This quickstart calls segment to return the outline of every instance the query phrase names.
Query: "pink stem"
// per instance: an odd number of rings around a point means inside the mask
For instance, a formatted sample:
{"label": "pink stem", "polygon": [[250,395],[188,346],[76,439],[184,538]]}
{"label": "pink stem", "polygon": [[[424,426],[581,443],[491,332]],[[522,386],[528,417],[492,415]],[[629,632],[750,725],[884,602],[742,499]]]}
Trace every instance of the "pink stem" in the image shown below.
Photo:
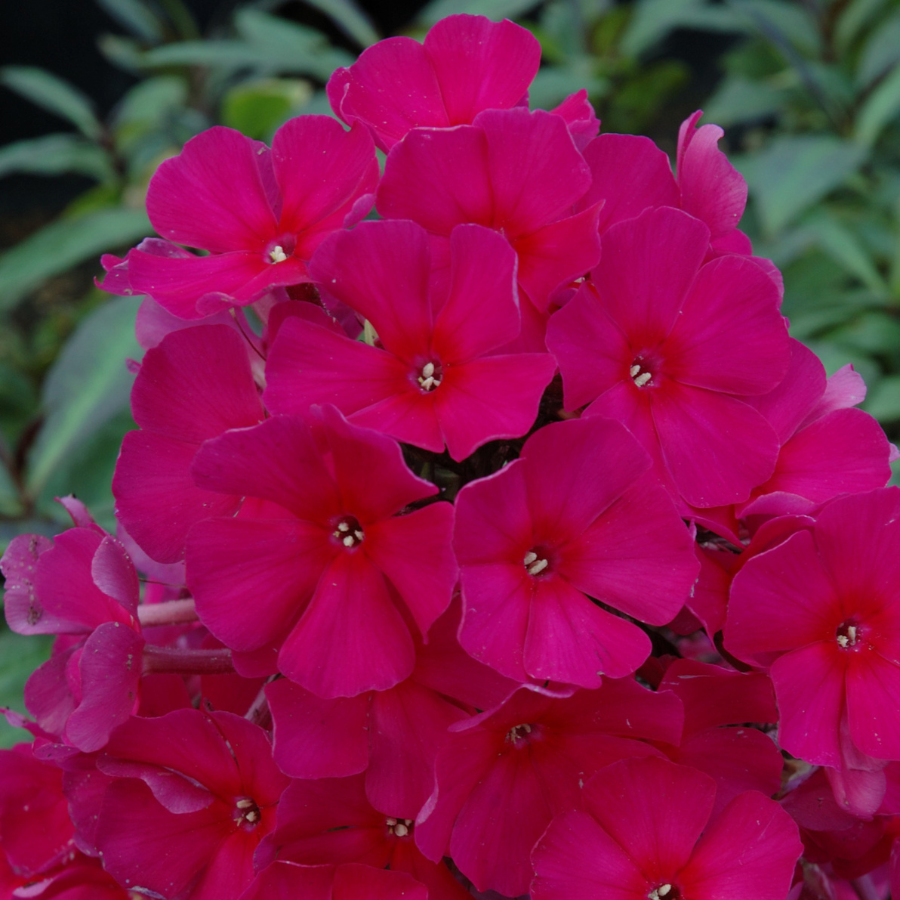
{"label": "pink stem", "polygon": [[159,673],[198,674],[221,674],[234,672],[231,650],[227,648],[215,649],[186,649],[163,647],[147,644],[143,651],[143,674]]}
{"label": "pink stem", "polygon": [[153,604],[143,604],[138,607],[138,617],[142,627],[149,627],[189,623],[197,620],[193,597]]}

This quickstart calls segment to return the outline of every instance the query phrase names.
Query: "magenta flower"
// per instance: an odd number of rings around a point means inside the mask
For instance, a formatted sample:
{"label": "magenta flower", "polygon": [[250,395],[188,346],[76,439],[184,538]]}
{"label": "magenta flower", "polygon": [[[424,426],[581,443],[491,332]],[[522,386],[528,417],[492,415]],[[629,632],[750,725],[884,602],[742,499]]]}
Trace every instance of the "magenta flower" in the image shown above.
{"label": "magenta flower", "polygon": [[183,557],[186,534],[194,523],[211,516],[232,514],[239,506],[239,498],[196,488],[189,474],[191,464],[201,444],[231,428],[248,427],[261,421],[264,414],[248,356],[248,344],[235,330],[222,325],[205,325],[172,332],[146,354],[132,391],[132,413],[141,430],[125,434],[112,485],[119,520],[141,548],[155,560],[171,563]]}
{"label": "magenta flower", "polygon": [[275,807],[289,781],[273,763],[266,732],[242,718],[225,712],[206,713],[188,708],[154,719],[133,718],[117,730],[97,764],[99,771],[115,779],[104,796],[96,842],[106,868],[123,886],[172,898],[183,896],[198,900],[237,896],[253,879],[253,855],[262,838],[275,826]]}
{"label": "magenta flower", "polygon": [[714,780],[700,771],[658,759],[629,759],[603,769],[584,785],[582,809],[573,810],[555,818],[532,854],[536,875],[530,891],[533,900],[570,900],[577,897],[608,897],[622,900],[720,900],[751,896],[760,900],[784,900],[791,885],[794,868],[803,849],[795,822],[777,803],[755,791],[746,791],[730,802],[719,816],[711,817],[716,791]]}
{"label": "magenta flower", "polygon": [[520,688],[500,706],[451,727],[451,732],[438,754],[435,791],[417,819],[413,837],[425,856],[437,862],[447,854],[480,891],[493,890],[511,898],[526,893],[531,879],[530,851],[553,817],[579,805],[583,785],[599,768],[626,757],[663,755],[646,740],[678,743],[683,717],[680,701],[670,692],[652,693],[628,679],[605,681],[598,691],[568,689],[553,691],[530,685]]}
{"label": "magenta flower", "polygon": [[431,271],[428,234],[413,222],[385,221],[362,224],[350,232],[341,232],[321,247],[310,269],[328,291],[372,323],[383,349],[364,344],[310,322],[294,319],[282,326],[267,365],[266,405],[276,414],[306,414],[311,404],[333,403],[355,424],[372,428],[425,449],[441,452],[446,444],[452,458],[460,461],[489,440],[523,436],[534,422],[542,393],[557,368],[549,354],[493,355],[498,348],[519,336],[520,322],[515,283],[515,254],[503,238],[477,225],[457,226],[450,237],[450,289],[428,288]]}
{"label": "magenta flower", "polygon": [[446,130],[416,129],[389,153],[377,195],[377,211],[386,218],[412,219],[434,235],[435,264],[446,259],[448,240],[456,225],[472,222],[501,232],[518,255],[518,284],[534,308],[530,310],[522,300],[524,327],[540,332],[527,349],[542,348],[543,322],[555,291],[570,281],[580,277],[598,261],[600,253],[597,204],[573,216],[573,207],[591,185],[591,174],[561,118],[546,112],[515,109],[484,111],[470,124]]}
{"label": "magenta flower", "polygon": [[745,501],[753,488],[773,475],[779,444],[774,430],[747,400],[775,389],[785,376],[791,358],[786,324],[778,311],[780,296],[773,282],[756,263],[738,256],[721,257],[703,265],[710,234],[705,224],[675,209],[659,208],[611,228],[604,237],[603,259],[574,299],[552,317],[547,334],[548,347],[560,363],[567,409],[574,410],[590,402],[586,415],[604,415],[624,423],[653,458],[655,476],[693,507],[710,507]]}
{"label": "magenta flower", "polygon": [[257,866],[266,866],[275,858],[308,866],[323,864],[363,864],[377,870],[387,869],[408,874],[427,887],[429,900],[465,900],[469,896],[441,859],[432,862],[420,852],[414,841],[415,827],[413,819],[389,815],[371,803],[365,793],[363,776],[344,778],[326,778],[315,780],[294,780],[283,794],[278,809],[276,828],[264,841],[257,855]]}
{"label": "magenta flower", "polygon": [[240,895],[240,900],[295,900],[301,896],[304,900],[435,900],[425,886],[404,872],[376,869],[370,866],[352,863],[341,865],[301,865],[287,861],[277,860],[259,873],[245,892]]}
{"label": "magenta flower", "polygon": [[276,132],[271,149],[223,126],[213,128],[188,141],[180,156],[162,163],[150,183],[147,199],[148,214],[156,231],[171,242],[210,251],[208,256],[187,255],[176,249],[165,255],[155,244],[151,253],[135,248],[127,256],[128,280],[134,293],[146,293],[171,312],[183,318],[199,318],[231,305],[248,305],[273,287],[311,281],[306,264],[325,236],[366,215],[379,175],[370,132],[361,124],[346,132],[336,121],[326,116],[305,116],[290,120]]}
{"label": "magenta flower", "polygon": [[443,128],[470,123],[485,109],[507,109],[527,101],[527,90],[538,69],[541,55],[540,43],[529,31],[507,20],[495,24],[483,16],[452,15],[434,24],[422,43],[406,36],[383,40],[363,52],[353,67],[336,69],[326,87],[332,109],[348,126],[360,121],[371,129],[378,146],[386,152],[415,127]]}
{"label": "magenta flower", "polygon": [[460,566],[464,610],[459,641],[471,655],[515,680],[546,679],[588,687],[599,687],[602,675],[621,677],[634,671],[650,654],[650,640],[639,627],[602,609],[590,596],[644,622],[667,624],[680,610],[698,571],[690,536],[665,491],[645,479],[650,460],[627,430],[617,423],[600,418],[555,423],[539,430],[525,444],[521,458],[492,476],[466,485],[458,496],[454,545]]}
{"label": "magenta flower", "polygon": [[884,488],[872,492],[839,497],[825,506],[811,531],[800,531],[772,549],[749,560],[734,578],[724,634],[726,648],[741,660],[769,668],[780,713],[779,744],[791,754],[812,763],[842,769],[863,769],[862,755],[881,760],[900,760],[900,558],[896,551],[900,537],[900,488]]}
{"label": "magenta flower", "polygon": [[202,446],[192,470],[199,487],[262,501],[245,505],[238,517],[208,519],[193,526],[187,541],[187,577],[201,620],[225,645],[243,653],[279,645],[278,669],[321,698],[350,697],[368,690],[386,690],[411,675],[416,655],[406,615],[423,636],[449,604],[458,573],[450,546],[453,511],[451,504],[438,503],[398,516],[407,505],[434,495],[438,488],[412,475],[405,465],[398,444],[386,436],[348,424],[333,407],[325,407],[315,433],[303,419],[285,416],[270,419],[253,428],[230,431]]}

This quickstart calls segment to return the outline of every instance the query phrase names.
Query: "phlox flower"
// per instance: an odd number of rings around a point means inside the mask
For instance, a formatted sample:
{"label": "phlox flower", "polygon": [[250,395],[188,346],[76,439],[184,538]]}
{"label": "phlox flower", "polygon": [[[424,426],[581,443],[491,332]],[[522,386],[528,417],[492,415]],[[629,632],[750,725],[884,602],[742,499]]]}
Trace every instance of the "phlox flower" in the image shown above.
{"label": "phlox flower", "polygon": [[490,477],[466,485],[458,496],[454,544],[461,571],[463,616],[459,641],[471,655],[515,680],[545,679],[597,688],[603,675],[621,677],[634,671],[651,652],[650,640],[639,627],[600,607],[591,597],[642,621],[662,626],[680,610],[698,571],[690,536],[665,491],[645,478],[651,463],[635,439],[618,423],[599,417],[551,424],[537,431],[525,444],[521,458]]}
{"label": "phlox flower", "polygon": [[432,897],[425,886],[403,872],[377,869],[370,866],[351,863],[340,865],[301,865],[287,861],[277,860],[260,872],[245,892],[241,894],[239,900],[295,900],[299,897],[309,900],[416,900],[428,900]]}
{"label": "phlox flower", "polygon": [[372,347],[314,323],[293,319],[281,327],[267,365],[266,405],[276,414],[306,414],[311,404],[333,403],[356,425],[372,428],[424,449],[441,452],[446,444],[452,458],[460,461],[489,440],[522,436],[534,422],[542,393],[557,368],[549,354],[498,354],[497,349],[519,336],[520,319],[515,282],[516,255],[498,234],[476,225],[456,226],[450,238],[450,285],[430,285],[431,263],[427,232],[411,221],[370,222],[334,236],[318,250],[310,270],[327,291],[371,322],[382,347]]}
{"label": "phlox flower", "polygon": [[808,762],[841,770],[878,769],[877,760],[900,760],[900,553],[900,488],[887,488],[840,497],[825,505],[811,530],[801,530],[773,548],[750,559],[733,579],[724,633],[725,647],[740,660],[769,669],[780,713],[778,740],[783,749]]}
{"label": "phlox flower", "polygon": [[566,409],[573,410],[590,403],[585,415],[602,415],[621,421],[653,457],[655,476],[692,507],[712,507],[746,500],[752,488],[771,477],[780,446],[775,431],[747,399],[772,391],[784,378],[791,358],[787,327],[779,312],[780,295],[773,281],[751,260],[732,254],[704,264],[710,231],[701,221],[665,206],[614,226],[604,236],[603,258],[575,297],[549,321],[546,344],[561,366]]}
{"label": "phlox flower", "polygon": [[[311,281],[306,264],[325,236],[366,215],[378,177],[378,165],[369,131],[360,124],[348,132],[329,116],[302,116],[289,121],[276,131],[271,148],[219,125],[189,140],[180,155],[162,163],[149,183],[147,211],[155,230],[169,241],[211,252],[206,256],[196,256],[174,246],[167,250],[157,241],[146,249],[135,248],[126,256],[129,291],[148,294],[169,311],[183,318],[200,318],[227,307],[248,305],[274,287]],[[119,270],[113,289],[121,292],[124,274]],[[105,260],[106,267],[118,268],[113,260]]]}
{"label": "phlox flower", "polygon": [[[291,416],[274,417],[253,428],[231,430],[203,445],[192,467],[194,479],[200,488],[248,498],[237,517],[207,519],[193,526],[187,540],[187,577],[201,621],[227,646],[244,653],[278,646],[277,669],[321,698],[350,697],[368,690],[386,690],[410,676],[416,654],[410,626],[424,634],[449,604],[458,572],[450,546],[453,506],[439,502],[400,516],[406,506],[437,494],[437,487],[414,476],[406,467],[398,444],[387,436],[348,424],[334,407],[325,407],[314,431],[306,420]],[[267,668],[244,675],[275,671],[276,655],[271,651]]]}
{"label": "phlox flower", "polygon": [[783,900],[791,884],[794,867],[802,851],[796,824],[778,804],[755,790],[737,795],[718,816],[711,816],[716,792],[715,782],[701,771],[655,758],[625,760],[603,769],[587,782],[582,793],[582,807],[556,817],[532,853],[536,874],[531,890],[533,900],[574,900],[588,896],[632,900],[731,900],[752,896],[761,900]]}
{"label": "phlox flower", "polygon": [[606,680],[598,690],[548,689],[527,685],[516,690],[503,704],[453,726],[436,759],[436,789],[417,819],[413,837],[425,856],[437,862],[447,854],[480,891],[493,890],[511,898],[526,893],[533,873],[528,854],[554,815],[578,806],[583,786],[595,771],[615,761],[635,756],[663,756],[648,740],[678,743],[684,715],[679,700],[670,692],[653,693],[629,679]]}

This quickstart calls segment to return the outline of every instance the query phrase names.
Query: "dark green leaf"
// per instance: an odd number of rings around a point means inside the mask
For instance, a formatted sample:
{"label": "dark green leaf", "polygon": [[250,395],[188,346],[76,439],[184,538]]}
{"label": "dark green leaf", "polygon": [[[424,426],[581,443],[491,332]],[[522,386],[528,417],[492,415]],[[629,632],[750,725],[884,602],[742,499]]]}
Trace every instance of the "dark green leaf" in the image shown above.
{"label": "dark green leaf", "polygon": [[48,135],[43,137],[15,142],[0,148],[0,177],[13,173],[26,172],[34,174],[55,175],[67,172],[74,172],[103,181],[114,178],[115,174],[107,154],[101,147],[76,135],[65,133]]}
{"label": "dark green leaf", "polygon": [[813,15],[801,4],[786,2],[782,0],[728,0],[728,6],[744,18],[748,24],[765,38],[779,42],[784,41],[804,53],[813,56],[821,52],[821,44],[819,27]]}
{"label": "dark green leaf", "polygon": [[747,180],[762,227],[770,235],[774,235],[806,209],[840,185],[861,165],[867,154],[864,148],[828,135],[798,135],[775,138],[761,153],[732,160]]}
{"label": "dark green leaf", "polygon": [[307,4],[321,11],[331,18],[341,29],[347,35],[363,47],[367,47],[377,42],[380,37],[365,12],[352,0],[304,0]]}
{"label": "dark green leaf", "polygon": [[9,308],[48,279],[85,260],[133,243],[153,232],[144,210],[118,209],[105,209],[76,218],[66,218],[55,221],[20,243],[0,257],[0,310]]}
{"label": "dark green leaf", "polygon": [[152,43],[157,43],[163,40],[164,34],[164,27],[159,18],[148,5],[140,0],[97,0],[98,5],[102,7],[113,19],[137,37]]}
{"label": "dark green leaf", "polygon": [[900,375],[890,375],[883,378],[871,389],[864,405],[865,409],[881,422],[891,422],[900,420]]}
{"label": "dark green leaf", "polygon": [[760,81],[755,81],[739,76],[727,76],[713,95],[704,105],[705,120],[726,127],[739,123],[750,122],[778,113],[785,101],[785,92]]}
{"label": "dark green leaf", "polygon": [[102,127],[95,115],[91,100],[77,88],[53,74],[41,68],[24,66],[8,66],[0,70],[0,83],[41,107],[73,123],[83,134],[92,139],[98,139],[102,132]]}
{"label": "dark green leaf", "polygon": [[820,246],[840,265],[847,271],[855,276],[875,294],[882,297],[888,294],[888,287],[869,255],[852,231],[824,210],[818,210],[815,214],[805,221],[805,225],[816,238]]}
{"label": "dark green leaf", "polygon": [[842,13],[838,19],[834,34],[834,42],[839,55],[843,56],[849,50],[851,45],[874,17],[878,15],[882,8],[893,0],[852,0]]}
{"label": "dark green leaf", "polygon": [[107,302],[84,320],[66,344],[45,380],[42,396],[45,420],[28,460],[27,484],[33,496],[39,495],[56,470],[97,430],[128,406],[132,377],[126,369],[126,358],[139,358],[141,351],[134,336],[134,322],[140,299],[131,297],[117,297]]}
{"label": "dark green leaf", "polygon": [[[34,670],[49,658],[52,641],[50,636],[21,636],[3,628],[0,632],[0,706],[8,707],[20,712],[25,712],[22,697],[25,683]],[[0,715],[0,747],[7,748],[17,743],[31,741],[31,735],[26,731],[10,727]]]}
{"label": "dark green leaf", "polygon": [[874,30],[863,48],[857,71],[857,83],[862,87],[868,86],[895,65],[900,59],[900,12],[884,22],[880,23],[878,28]]}
{"label": "dark green leaf", "polygon": [[621,42],[621,52],[627,56],[636,57],[650,50],[676,28],[689,28],[708,31],[740,32],[746,29],[745,21],[731,10],[718,6],[711,5],[702,0],[640,0],[635,5],[634,14]]}
{"label": "dark green leaf", "polygon": [[872,146],[877,140],[884,128],[900,114],[900,64],[898,64],[884,80],[873,90],[860,109],[855,128],[855,139],[865,147]]}
{"label": "dark green leaf", "polygon": [[457,14],[469,14],[482,15],[496,21],[506,18],[512,19],[536,7],[538,3],[533,0],[433,0],[419,12],[416,21],[422,25],[429,27],[447,16]]}

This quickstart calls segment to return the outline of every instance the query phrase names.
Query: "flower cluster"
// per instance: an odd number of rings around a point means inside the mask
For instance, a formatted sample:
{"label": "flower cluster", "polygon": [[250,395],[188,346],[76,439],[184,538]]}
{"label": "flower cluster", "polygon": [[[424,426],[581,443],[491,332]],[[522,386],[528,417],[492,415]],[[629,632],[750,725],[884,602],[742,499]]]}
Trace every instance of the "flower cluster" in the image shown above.
{"label": "flower cluster", "polygon": [[75,498],[64,499],[74,526],[55,538],[17,537],[3,558],[8,624],[20,634],[56,634],[53,656],[30,677],[25,696],[33,742],[0,753],[0,897],[219,900],[310,897],[316,900],[445,900],[530,894],[536,900],[770,900],[900,896],[900,631],[900,489],[885,487],[896,451],[859,404],[865,387],[849,366],[828,378],[818,358],[787,334],[779,274],[738,229],[746,187],[718,147],[721,130],[692,116],[680,129],[675,176],[667,156],[645,137],[602,133],[583,90],[552,111],[528,111],[528,88],[541,60],[538,42],[519,26],[460,14],[437,23],[424,40],[386,39],[334,74],[327,89],[336,117],[304,116],[284,124],[269,147],[222,127],[198,135],[156,172],[147,205],[158,235],[105,265],[107,291],[146,295],[136,327],[144,352],[131,399],[138,430],[125,435],[113,483],[119,530],[107,534]]}

